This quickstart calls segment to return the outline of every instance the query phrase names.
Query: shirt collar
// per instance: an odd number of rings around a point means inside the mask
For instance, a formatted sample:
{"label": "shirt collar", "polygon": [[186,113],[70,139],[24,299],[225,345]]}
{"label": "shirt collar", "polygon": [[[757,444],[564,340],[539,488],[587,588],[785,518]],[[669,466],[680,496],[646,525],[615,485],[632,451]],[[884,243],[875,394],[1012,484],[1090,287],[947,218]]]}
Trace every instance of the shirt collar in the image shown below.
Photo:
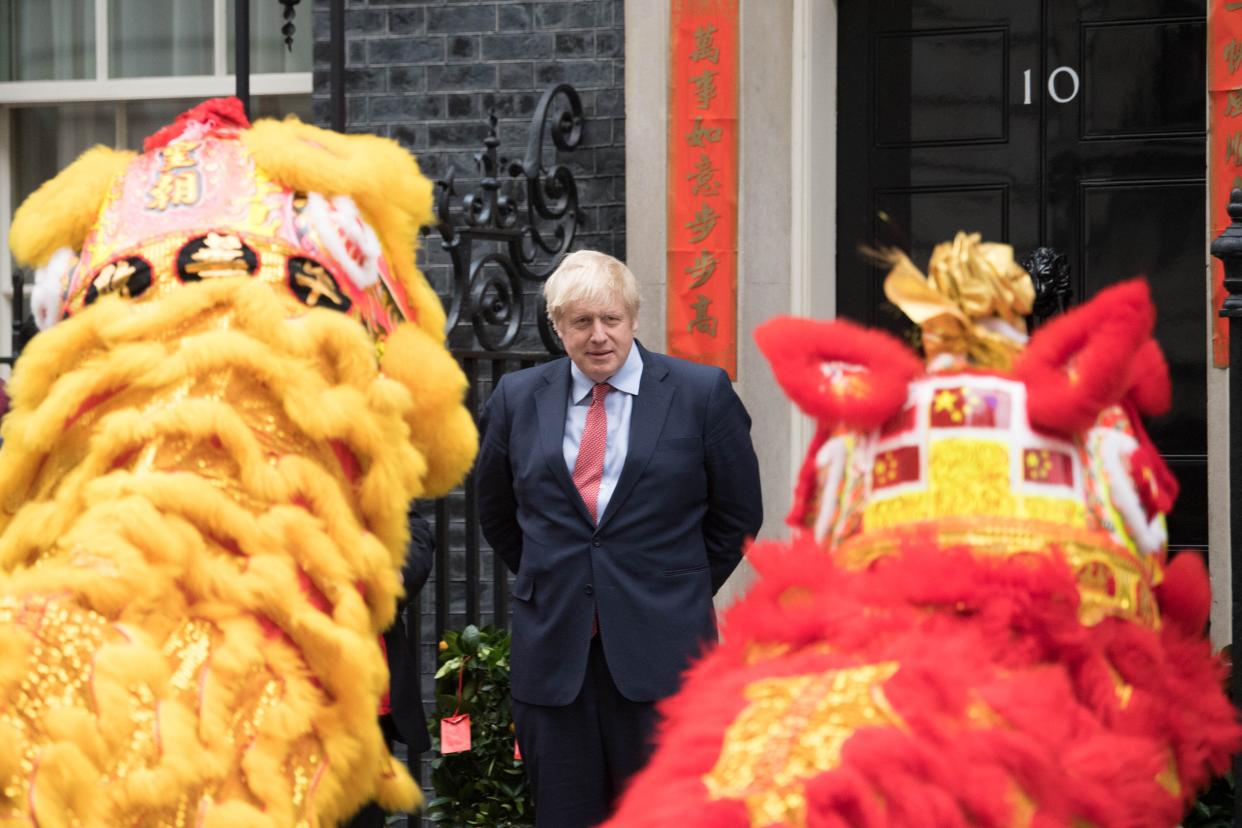
{"label": "shirt collar", "polygon": [[[639,393],[643,362],[637,344],[632,344],[627,360],[617,372],[606,380],[616,390],[635,396]],[[572,386],[571,391],[573,401],[577,404],[589,397],[595,382],[588,377],[571,361],[570,365]]]}

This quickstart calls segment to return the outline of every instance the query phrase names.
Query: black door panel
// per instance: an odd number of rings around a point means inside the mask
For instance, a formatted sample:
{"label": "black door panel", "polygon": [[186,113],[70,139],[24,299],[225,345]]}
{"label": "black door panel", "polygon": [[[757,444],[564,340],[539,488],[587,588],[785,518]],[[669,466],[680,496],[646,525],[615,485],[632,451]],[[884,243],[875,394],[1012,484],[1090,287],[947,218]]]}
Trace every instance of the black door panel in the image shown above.
{"label": "black door panel", "polygon": [[1015,108],[1014,71],[1039,57],[1039,8],[1014,2],[1012,10],[976,0],[957,2],[876,0],[840,4],[840,101],[838,197],[838,305],[842,313],[894,331],[906,327],[899,314],[884,302],[881,271],[867,265],[858,248],[897,244],[924,261],[934,245],[951,236],[964,216],[992,239],[1032,248],[1039,232],[1039,116],[1033,107]]}
{"label": "black door panel", "polygon": [[[1188,90],[1206,88],[1206,62],[1189,60],[1187,56],[1202,55],[1206,34],[1206,20],[1200,18],[1084,23],[1081,28],[1082,75],[1096,81],[1083,85],[1083,139],[1092,139],[1160,137],[1177,134],[1202,136],[1204,129],[1203,96],[1186,94]],[[1160,71],[1140,70],[1146,65]],[[1118,67],[1130,67],[1132,71],[1118,71]]]}
{"label": "black door panel", "polygon": [[[1008,120],[995,102],[1006,98],[1007,30],[1004,26],[958,30],[929,30],[889,33],[877,37],[874,58],[877,89],[908,89],[907,96],[880,95],[876,100],[875,146],[899,147],[1007,142]],[[887,60],[890,55],[902,55],[900,60]],[[910,72],[910,66],[917,66],[920,71]]]}

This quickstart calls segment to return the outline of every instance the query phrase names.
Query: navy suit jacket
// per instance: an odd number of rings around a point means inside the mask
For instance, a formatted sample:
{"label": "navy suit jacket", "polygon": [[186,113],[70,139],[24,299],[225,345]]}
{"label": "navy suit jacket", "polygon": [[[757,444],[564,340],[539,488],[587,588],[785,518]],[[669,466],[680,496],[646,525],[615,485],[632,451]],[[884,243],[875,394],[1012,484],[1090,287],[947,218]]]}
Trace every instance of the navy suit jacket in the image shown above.
{"label": "navy suit jacket", "polygon": [[415,669],[418,641],[409,627],[407,600],[419,593],[429,577],[434,556],[435,544],[429,524],[411,505],[406,513],[410,536],[403,568],[403,579],[406,597],[398,602],[398,611],[392,626],[383,633],[390,675],[389,687],[391,715],[403,742],[408,746],[408,753],[413,762],[417,754],[430,748],[430,741],[420,691],[421,678]]}
{"label": "navy suit jacket", "polygon": [[751,420],[723,371],[648,351],[635,341],[644,362],[639,391],[632,404],[628,452],[615,490],[597,527],[573,483],[562,449],[571,378],[568,358],[503,376],[486,405],[475,475],[483,536],[517,576],[513,587],[512,694],[521,702],[554,706],[572,703],[583,684],[595,612],[607,665],[619,692],[632,701],[653,701],[673,694],[688,662],[716,635],[712,597],[740,561],[744,542],[758,532],[763,517],[758,467],[749,432]]}

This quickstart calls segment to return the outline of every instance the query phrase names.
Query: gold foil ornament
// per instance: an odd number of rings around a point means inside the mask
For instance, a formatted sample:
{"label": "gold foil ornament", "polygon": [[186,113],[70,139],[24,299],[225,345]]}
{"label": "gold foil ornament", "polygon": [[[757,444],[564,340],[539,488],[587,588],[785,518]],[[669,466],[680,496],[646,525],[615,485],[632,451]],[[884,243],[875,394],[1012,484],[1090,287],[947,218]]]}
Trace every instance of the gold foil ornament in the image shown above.
{"label": "gold foil ornament", "polygon": [[885,295],[922,329],[923,344],[928,360],[947,353],[965,358],[975,366],[1007,370],[1026,339],[1025,316],[1031,313],[1035,289],[1029,274],[1016,263],[1011,245],[981,242],[979,233],[958,232],[953,241],[935,246],[925,276],[901,250],[885,250],[879,255],[892,266],[884,285]]}

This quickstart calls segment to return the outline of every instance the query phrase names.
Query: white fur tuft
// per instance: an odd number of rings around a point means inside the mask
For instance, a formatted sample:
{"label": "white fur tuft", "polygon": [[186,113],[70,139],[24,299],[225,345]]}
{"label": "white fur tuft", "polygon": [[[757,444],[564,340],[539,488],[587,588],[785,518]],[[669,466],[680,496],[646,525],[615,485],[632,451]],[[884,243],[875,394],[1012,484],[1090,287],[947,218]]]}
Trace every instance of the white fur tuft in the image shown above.
{"label": "white fur tuft", "polygon": [[31,308],[39,331],[47,330],[63,317],[62,298],[68,286],[69,276],[79,263],[78,255],[69,247],[61,247],[53,253],[46,264],[35,271],[35,281],[31,296]]}
{"label": "white fur tuft", "polygon": [[[355,203],[349,196],[339,195],[332,198],[330,202],[318,193],[312,192],[307,194],[305,215],[323,245],[357,288],[365,290],[378,282],[379,276],[378,262],[382,248],[375,231],[364,221]],[[346,239],[353,244],[359,253],[352,255],[345,245]]]}

